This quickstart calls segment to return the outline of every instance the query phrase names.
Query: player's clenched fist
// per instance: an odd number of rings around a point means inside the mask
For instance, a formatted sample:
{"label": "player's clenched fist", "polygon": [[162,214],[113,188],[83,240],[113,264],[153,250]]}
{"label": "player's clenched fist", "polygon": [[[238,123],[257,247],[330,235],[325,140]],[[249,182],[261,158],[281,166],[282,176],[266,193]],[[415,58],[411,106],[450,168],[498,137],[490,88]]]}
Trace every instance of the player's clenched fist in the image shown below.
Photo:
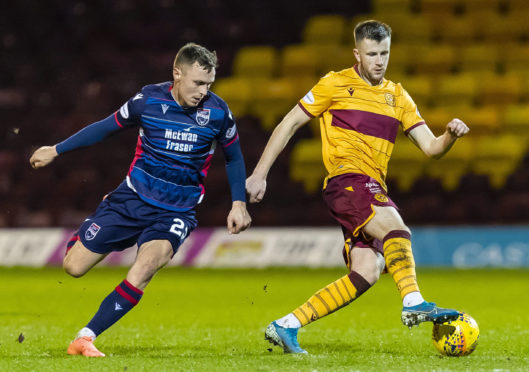
{"label": "player's clenched fist", "polygon": [[31,157],[30,162],[31,166],[35,169],[43,167],[47,165],[53,161],[58,155],[55,146],[43,146],[36,150]]}
{"label": "player's clenched fist", "polygon": [[252,203],[260,202],[263,198],[266,190],[266,181],[264,178],[258,177],[252,174],[251,176],[247,178],[246,183],[246,191],[249,197],[249,201]]}
{"label": "player's clenched fist", "polygon": [[461,137],[465,135],[469,132],[469,128],[464,122],[459,119],[455,118],[447,124],[447,130],[452,136],[457,138]]}

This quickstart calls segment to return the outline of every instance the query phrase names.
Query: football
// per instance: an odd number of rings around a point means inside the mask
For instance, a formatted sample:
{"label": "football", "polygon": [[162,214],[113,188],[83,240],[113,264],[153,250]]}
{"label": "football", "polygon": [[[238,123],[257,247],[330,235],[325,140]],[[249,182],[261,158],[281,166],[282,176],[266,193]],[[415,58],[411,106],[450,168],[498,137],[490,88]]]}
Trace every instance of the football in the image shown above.
{"label": "football", "polygon": [[435,347],[442,355],[451,356],[463,356],[471,354],[475,349],[478,343],[479,333],[479,328],[477,322],[469,315],[465,313],[460,313],[460,315],[457,319],[450,322],[440,323],[434,323],[432,334],[432,340]]}

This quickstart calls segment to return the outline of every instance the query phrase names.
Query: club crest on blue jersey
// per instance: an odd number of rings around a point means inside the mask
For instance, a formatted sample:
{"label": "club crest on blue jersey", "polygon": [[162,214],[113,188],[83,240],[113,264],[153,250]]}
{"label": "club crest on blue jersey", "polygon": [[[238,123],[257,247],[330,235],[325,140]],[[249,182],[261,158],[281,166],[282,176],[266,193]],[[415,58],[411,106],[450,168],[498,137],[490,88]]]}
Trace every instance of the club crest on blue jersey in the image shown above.
{"label": "club crest on blue jersey", "polygon": [[86,240],[90,240],[94,239],[97,234],[101,228],[96,223],[92,223],[85,233],[85,238]]}
{"label": "club crest on blue jersey", "polygon": [[197,123],[201,126],[205,126],[209,121],[210,117],[210,109],[199,109],[201,108],[197,109],[196,118]]}

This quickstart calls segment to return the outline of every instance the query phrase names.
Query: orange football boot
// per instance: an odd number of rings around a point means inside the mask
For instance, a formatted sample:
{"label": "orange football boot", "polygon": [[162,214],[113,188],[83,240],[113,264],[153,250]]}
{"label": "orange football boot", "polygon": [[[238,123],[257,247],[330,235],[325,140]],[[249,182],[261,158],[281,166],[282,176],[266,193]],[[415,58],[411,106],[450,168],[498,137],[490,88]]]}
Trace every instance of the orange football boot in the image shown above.
{"label": "orange football boot", "polygon": [[105,354],[101,352],[94,346],[93,342],[93,338],[88,336],[77,338],[71,342],[66,352],[71,355],[82,355],[88,357],[105,357]]}

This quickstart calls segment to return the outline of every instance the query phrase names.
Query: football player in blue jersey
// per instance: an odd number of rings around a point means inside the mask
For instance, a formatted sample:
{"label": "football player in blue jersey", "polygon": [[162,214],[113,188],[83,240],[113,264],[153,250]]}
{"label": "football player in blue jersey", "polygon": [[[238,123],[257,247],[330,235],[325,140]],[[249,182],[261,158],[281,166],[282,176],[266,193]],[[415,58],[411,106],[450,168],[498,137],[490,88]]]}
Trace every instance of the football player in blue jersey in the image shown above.
{"label": "football player in blue jersey", "polygon": [[135,155],[125,180],[101,202],[95,213],[87,218],[69,242],[63,264],[65,271],[76,278],[82,276],[111,252],[123,250],[137,243],[138,249],[137,256],[125,279],[104,299],[97,312],[87,325],[81,329],[68,348],[67,353],[95,357],[105,356],[93,344],[95,338],[112,325],[135,306],[143,295],[143,291],[156,272],[168,263],[186,238],[197,225],[194,207],[201,202],[204,192],[203,182],[206,176],[216,144],[220,145],[224,153],[233,206],[226,219],[229,233],[236,234],[246,229],[252,221],[246,208],[245,181],[245,166],[233,117],[226,103],[208,89],[214,81],[217,64],[216,53],[190,42],[178,51],[173,66],[173,81],[146,86],[109,117],[86,127],[57,145],[40,147],[29,159],[34,169],[46,166],[60,154],[99,142],[112,133],[126,127],[134,126],[140,128]]}

